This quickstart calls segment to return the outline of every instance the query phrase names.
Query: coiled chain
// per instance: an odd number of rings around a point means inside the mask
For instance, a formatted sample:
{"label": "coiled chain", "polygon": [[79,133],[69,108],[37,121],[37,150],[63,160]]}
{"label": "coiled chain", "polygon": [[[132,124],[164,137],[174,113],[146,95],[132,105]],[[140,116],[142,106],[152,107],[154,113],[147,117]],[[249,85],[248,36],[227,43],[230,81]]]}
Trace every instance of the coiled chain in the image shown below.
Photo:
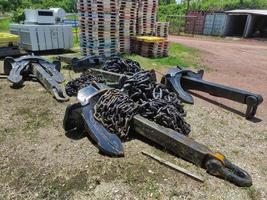
{"label": "coiled chain", "polygon": [[127,138],[129,131],[130,127],[130,123],[133,117],[138,111],[138,106],[126,95],[121,92],[121,91],[113,89],[114,90],[108,90],[105,94],[101,96],[94,108],[94,113],[95,119],[102,123],[107,129],[112,132],[117,134],[120,138]]}
{"label": "coiled chain", "polygon": [[82,73],[80,77],[71,81],[67,83],[66,87],[66,91],[67,95],[71,97],[72,96],[77,96],[79,90],[88,86],[92,84],[92,82],[102,83],[106,82],[100,76],[98,77],[91,75],[91,72],[89,71],[85,71],[87,72]]}
{"label": "coiled chain", "polygon": [[138,114],[155,122],[165,127],[170,128],[182,134],[187,135],[190,133],[190,125],[185,120],[186,113],[181,103],[176,94],[171,92],[162,84],[158,84],[154,81],[153,76],[150,72],[139,72],[132,77],[126,80],[122,89],[123,91],[128,92],[128,96],[124,94],[119,90],[111,90],[103,94],[95,106],[95,118],[113,133],[117,133],[121,137],[127,137],[130,129],[130,123],[134,115]]}
{"label": "coiled chain", "polygon": [[123,74],[132,76],[133,75],[138,72],[142,71],[142,70],[139,63],[129,59],[125,59],[117,57],[113,57],[106,61],[103,67],[103,70],[111,72]]}

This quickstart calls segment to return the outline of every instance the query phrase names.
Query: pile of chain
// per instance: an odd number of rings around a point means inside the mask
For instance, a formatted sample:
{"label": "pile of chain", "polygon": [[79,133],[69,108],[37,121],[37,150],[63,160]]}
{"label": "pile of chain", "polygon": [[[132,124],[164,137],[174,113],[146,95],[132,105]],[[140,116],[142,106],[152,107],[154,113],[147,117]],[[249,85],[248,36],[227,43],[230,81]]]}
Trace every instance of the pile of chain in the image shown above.
{"label": "pile of chain", "polygon": [[121,92],[121,91],[113,89],[114,90],[108,90],[105,94],[101,96],[94,108],[94,115],[95,119],[102,123],[107,129],[112,132],[117,134],[120,138],[127,138],[129,131],[130,127],[130,123],[133,117],[138,111],[138,106],[126,95]]}
{"label": "pile of chain", "polygon": [[132,76],[133,75],[138,72],[142,71],[142,70],[139,63],[129,59],[125,59],[118,57],[113,57],[106,61],[103,67],[103,70],[111,72],[113,72],[128,75]]}
{"label": "pile of chain", "polygon": [[167,89],[165,85],[156,83],[154,76],[151,72],[144,71],[136,74],[124,82],[123,90],[127,91],[129,95],[132,100],[139,104],[140,107],[139,112],[143,117],[150,119],[161,125],[174,130],[187,136],[190,132],[190,126],[185,120],[186,113],[181,102],[178,98],[176,94],[171,92]]}
{"label": "pile of chain", "polygon": [[101,78],[103,77],[98,77],[91,75],[91,72],[89,71],[85,71],[87,72],[83,72],[80,77],[71,81],[67,83],[66,87],[66,91],[67,95],[71,97],[72,96],[77,96],[79,90],[88,86],[92,84],[92,82],[102,83],[106,82]]}
{"label": "pile of chain", "polygon": [[[111,131],[121,137],[126,137],[128,136],[130,121],[135,114],[139,114],[146,118],[155,122],[160,125],[174,130],[182,134],[187,135],[190,133],[190,125],[185,120],[186,113],[181,103],[176,94],[171,92],[162,84],[157,84],[153,77],[155,76],[149,72],[139,72],[132,77],[125,81],[122,91],[119,90],[110,90],[101,97],[95,106],[95,118]],[[121,92],[123,91],[128,92],[128,96],[127,96]]]}

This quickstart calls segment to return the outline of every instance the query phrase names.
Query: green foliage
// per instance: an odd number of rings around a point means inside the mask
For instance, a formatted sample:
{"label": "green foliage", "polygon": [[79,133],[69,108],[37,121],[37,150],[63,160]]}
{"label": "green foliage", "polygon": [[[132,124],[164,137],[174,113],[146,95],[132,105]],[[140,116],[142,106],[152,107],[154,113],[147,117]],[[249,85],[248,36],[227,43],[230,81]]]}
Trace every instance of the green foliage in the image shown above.
{"label": "green foliage", "polygon": [[182,4],[170,4],[168,5],[163,5],[159,7],[158,13],[158,17],[159,21],[166,21],[166,17],[170,15],[184,15],[186,11],[185,5],[184,7]]}
{"label": "green foliage", "polygon": [[159,0],[159,4],[162,5],[175,4],[176,2],[176,0]]}
{"label": "green foliage", "polygon": [[0,19],[0,33],[3,32],[8,32],[10,21],[10,19],[8,18],[4,18],[6,19]]}
{"label": "green foliage", "polygon": [[33,8],[44,8],[59,7],[64,9],[68,12],[72,12],[75,10],[76,0],[60,0],[56,1],[52,0],[0,0],[0,5],[2,5],[4,11],[14,11],[18,9]]}
{"label": "green foliage", "polygon": [[13,16],[12,18],[12,22],[17,22],[18,23],[25,20],[24,9],[20,8],[16,9],[16,10],[12,12]]}
{"label": "green foliage", "polygon": [[56,1],[52,0],[0,0],[0,4],[4,12],[12,12],[14,17],[13,16],[12,21],[17,22],[22,21],[24,18],[24,13],[23,15],[24,9],[28,9],[33,8],[33,9],[38,8],[52,8],[59,7],[65,9],[66,12],[75,12],[76,8],[75,9],[76,1],[77,0],[60,0]]}
{"label": "green foliage", "polygon": [[260,9],[267,8],[267,1],[265,0],[225,0],[221,1],[209,0],[203,0],[198,3],[192,3],[192,7],[198,7],[199,9],[210,10],[221,10],[240,9]]}
{"label": "green foliage", "polygon": [[[192,10],[204,10],[217,11],[222,10],[241,9],[262,9],[267,8],[267,0],[219,0],[221,1],[215,0],[190,0],[190,5],[189,9]],[[169,15],[185,15],[187,10],[187,0],[180,4],[178,4],[172,3],[174,4],[163,3],[159,6],[158,17],[159,21],[166,21],[166,17]]]}

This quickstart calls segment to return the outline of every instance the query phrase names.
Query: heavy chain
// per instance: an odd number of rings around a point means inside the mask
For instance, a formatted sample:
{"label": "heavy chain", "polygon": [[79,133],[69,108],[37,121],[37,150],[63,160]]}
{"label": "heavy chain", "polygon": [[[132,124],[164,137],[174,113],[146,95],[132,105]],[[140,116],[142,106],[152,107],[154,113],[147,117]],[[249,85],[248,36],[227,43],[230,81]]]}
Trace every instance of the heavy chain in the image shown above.
{"label": "heavy chain", "polygon": [[182,113],[172,104],[163,99],[151,99],[147,101],[140,100],[144,103],[140,105],[139,113],[144,117],[151,120],[156,122],[156,123],[165,127],[170,128],[176,131],[185,135],[188,135],[190,132],[190,126],[183,118],[185,114],[184,111]]}
{"label": "heavy chain", "polygon": [[171,93],[164,85],[158,84],[154,81],[153,76],[150,72],[139,72],[129,79],[125,81],[123,90],[129,94],[128,96],[124,94],[119,90],[111,90],[103,94],[95,106],[95,118],[99,121],[112,132],[117,134],[121,137],[127,137],[130,127],[130,122],[135,114],[139,114],[146,118],[151,120],[165,127],[170,128],[187,136],[190,132],[190,125],[185,120],[186,113],[180,101],[175,93]]}
{"label": "heavy chain", "polygon": [[154,121],[159,124],[166,127],[174,130],[187,136],[190,132],[190,126],[185,120],[186,113],[181,102],[178,98],[176,94],[171,92],[167,89],[165,85],[156,83],[153,76],[151,72],[144,71],[136,74],[124,82],[123,90],[128,91],[130,98],[137,102],[140,106],[139,112],[142,116]]}
{"label": "heavy chain", "polygon": [[115,133],[121,138],[127,138],[128,136],[129,131],[130,127],[130,121],[131,123],[133,117],[138,111],[138,106],[126,95],[121,92],[121,91],[113,89],[114,90],[108,90],[105,94],[101,96],[94,108],[94,113],[95,119],[102,123],[107,129],[113,133]]}
{"label": "heavy chain", "polygon": [[113,72],[128,75],[132,76],[134,74],[143,70],[141,68],[139,64],[139,63],[129,59],[125,59],[118,57],[113,57],[106,61],[103,67],[103,70],[111,72]]}
{"label": "heavy chain", "polygon": [[90,74],[92,73],[89,71],[85,71],[87,72],[82,73],[80,77],[71,81],[67,83],[66,88],[66,92],[68,96],[77,96],[79,90],[88,86],[92,84],[93,81],[99,83],[104,83],[104,81],[101,76],[97,77]]}

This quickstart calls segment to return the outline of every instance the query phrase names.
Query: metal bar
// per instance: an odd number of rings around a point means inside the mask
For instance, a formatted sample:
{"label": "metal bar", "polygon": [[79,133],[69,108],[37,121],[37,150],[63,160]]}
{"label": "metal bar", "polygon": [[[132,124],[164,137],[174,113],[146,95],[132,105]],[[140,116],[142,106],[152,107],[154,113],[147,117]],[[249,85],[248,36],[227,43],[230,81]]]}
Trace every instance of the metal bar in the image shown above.
{"label": "metal bar", "polygon": [[209,154],[212,154],[212,151],[206,146],[199,143],[194,140],[179,133],[170,129],[161,126],[139,115],[135,115],[133,121],[133,130],[139,134],[165,148],[169,151],[190,162],[200,167],[204,167],[204,162]]}
{"label": "metal bar", "polygon": [[125,75],[112,72],[105,71],[100,69],[92,68],[91,70],[93,75],[95,76],[99,76],[99,75],[104,77],[104,79],[108,82],[115,83],[119,83],[120,79],[123,77],[128,77],[128,78],[132,76],[129,76]]}
{"label": "metal bar", "polygon": [[163,159],[158,156],[151,153],[145,152],[147,151],[142,151],[142,155],[143,154],[153,159],[166,166],[171,168],[188,176],[198,181],[203,182],[204,182],[204,181],[203,177],[198,176],[187,170],[172,163]]}
{"label": "metal bar", "polygon": [[63,62],[69,64],[69,65],[73,63],[71,62],[75,59],[79,59],[78,58],[69,56],[59,56],[55,58],[61,62]]}
{"label": "metal bar", "polygon": [[254,96],[255,94],[242,90],[214,83],[209,82],[201,79],[198,79],[187,76],[183,76],[181,80],[182,86],[184,89],[189,90],[196,90],[208,93],[213,96],[220,97],[246,104],[246,98],[249,96]]}

